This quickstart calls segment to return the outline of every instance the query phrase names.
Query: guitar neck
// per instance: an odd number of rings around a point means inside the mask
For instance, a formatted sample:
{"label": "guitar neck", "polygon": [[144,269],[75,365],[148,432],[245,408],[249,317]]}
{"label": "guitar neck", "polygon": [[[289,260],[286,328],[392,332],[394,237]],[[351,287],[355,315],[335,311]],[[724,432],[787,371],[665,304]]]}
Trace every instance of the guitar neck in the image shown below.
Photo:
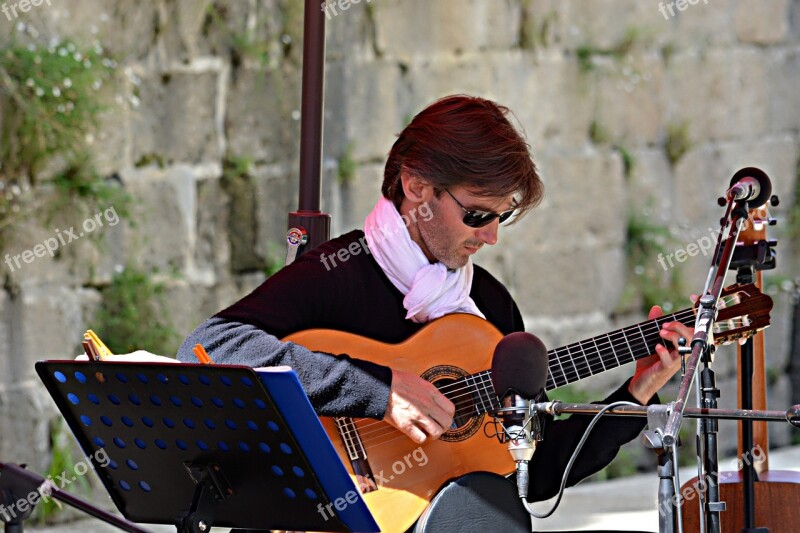
{"label": "guitar neck", "polygon": [[[690,327],[694,326],[695,314],[691,307],[672,314],[646,321],[605,334],[548,351],[549,367],[545,390],[551,390],[612,369],[654,353],[656,344],[667,345],[659,334],[662,323],[678,321]],[[479,415],[499,408],[497,396],[492,384],[490,369],[465,377],[464,382],[475,395],[476,403],[475,407]],[[454,398],[458,397],[461,389],[456,389]]]}
{"label": "guitar neck", "polygon": [[641,323],[548,351],[549,369],[545,390],[551,390],[612,369],[654,353],[656,344],[667,345],[659,334],[662,323],[678,321],[690,327],[694,324],[695,316],[693,309],[688,308],[677,312]]}

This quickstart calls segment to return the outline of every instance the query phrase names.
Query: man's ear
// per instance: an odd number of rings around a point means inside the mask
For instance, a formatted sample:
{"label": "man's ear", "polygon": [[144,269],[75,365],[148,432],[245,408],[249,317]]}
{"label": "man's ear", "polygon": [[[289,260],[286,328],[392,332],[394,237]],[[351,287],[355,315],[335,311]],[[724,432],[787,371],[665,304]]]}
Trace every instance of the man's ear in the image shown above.
{"label": "man's ear", "polygon": [[401,180],[405,198],[416,204],[424,203],[430,201],[434,195],[434,190],[432,184],[425,179],[416,175],[403,170],[401,174]]}

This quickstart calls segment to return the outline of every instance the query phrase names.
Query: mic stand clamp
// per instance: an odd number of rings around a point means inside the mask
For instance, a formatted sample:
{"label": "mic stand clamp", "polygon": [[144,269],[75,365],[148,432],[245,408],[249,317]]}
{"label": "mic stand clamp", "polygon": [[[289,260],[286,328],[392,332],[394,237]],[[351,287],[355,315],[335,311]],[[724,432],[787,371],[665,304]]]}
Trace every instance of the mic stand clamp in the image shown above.
{"label": "mic stand clamp", "polygon": [[[658,467],[657,471],[659,479],[658,497],[659,533],[674,533],[676,522],[682,531],[682,524],[680,508],[676,494],[679,487],[677,464],[677,448],[680,442],[676,442],[672,449],[672,454],[667,448],[662,438],[664,428],[667,424],[672,406],[671,404],[665,405],[656,404],[647,407],[648,430],[644,431],[641,435],[642,444],[655,452],[658,458]],[[677,522],[675,519],[677,512]]]}

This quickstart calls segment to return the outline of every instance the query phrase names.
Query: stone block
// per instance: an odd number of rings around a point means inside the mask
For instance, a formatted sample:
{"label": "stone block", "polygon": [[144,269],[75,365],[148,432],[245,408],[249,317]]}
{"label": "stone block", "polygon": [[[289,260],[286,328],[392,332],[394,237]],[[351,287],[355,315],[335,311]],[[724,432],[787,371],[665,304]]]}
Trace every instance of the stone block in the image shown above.
{"label": "stone block", "polygon": [[714,1],[710,0],[695,1],[695,5],[689,5],[682,13],[674,7],[672,11],[678,16],[671,16],[666,6],[673,4],[673,0],[663,1],[668,16],[671,29],[670,40],[665,44],[669,49],[676,50],[700,49],[710,47],[725,47],[736,43],[737,38],[734,20],[736,13],[736,4],[735,0]]}
{"label": "stone block", "polygon": [[377,49],[387,57],[396,58],[407,61],[414,57],[429,56],[432,50],[439,54],[461,54],[480,50],[510,48],[518,44],[521,12],[516,2],[479,0],[445,0],[438,2],[427,2],[423,0],[412,0],[405,2],[374,2],[373,7]]}
{"label": "stone block", "polygon": [[724,212],[716,203],[716,199],[723,194],[729,185],[731,177],[741,168],[753,166],[761,169],[772,177],[773,191],[783,199],[791,198],[795,179],[796,145],[790,136],[779,136],[739,142],[701,145],[689,151],[675,166],[675,187],[676,197],[674,217],[686,227],[705,233],[711,228],[717,230],[719,226],[719,218]]}
{"label": "stone block", "polygon": [[347,6],[346,10],[340,9],[338,1],[330,2],[324,13],[326,18],[326,57],[328,61],[335,61],[349,58],[358,60],[371,59],[382,56],[386,50],[377,50],[375,38],[376,30],[375,11],[381,3],[375,0],[358,0],[354,3],[352,0],[348,3],[342,2],[341,6]]}
{"label": "stone block", "polygon": [[12,332],[10,328],[9,320],[11,311],[10,295],[8,289],[0,291],[0,314],[3,318],[0,322],[0,388],[15,383],[11,371],[11,357],[16,348],[12,345]]}
{"label": "stone block", "polygon": [[753,49],[712,49],[701,54],[691,51],[674,55],[667,68],[666,84],[670,89],[669,109],[672,113],[671,123],[678,125],[684,123],[688,125],[690,137],[693,142],[709,140],[759,139],[768,129],[768,110],[766,69],[762,54]]}
{"label": "stone block", "polygon": [[633,213],[646,218],[657,224],[669,225],[672,221],[671,217],[674,201],[674,179],[670,165],[663,151],[653,148],[631,149],[633,161],[630,177],[627,181],[627,190],[630,207]]}
{"label": "stone block", "polygon": [[[102,1],[94,1],[70,4],[68,10],[71,14],[70,27],[75,28],[78,35],[88,43],[95,38],[99,40],[112,56],[123,63],[144,59],[152,52],[154,41],[157,37],[159,30],[158,26],[160,3],[152,2],[142,6],[125,3],[110,4]],[[119,31],[122,27],[126,31]]]}
{"label": "stone block", "polygon": [[46,472],[51,459],[50,442],[51,426],[60,418],[56,406],[38,377],[17,382],[13,387],[0,387],[0,450],[0,455],[4,462],[11,462],[19,464],[27,464],[29,469],[37,473]]}
{"label": "stone block", "polygon": [[173,279],[165,282],[164,287],[164,310],[163,315],[169,322],[170,326],[176,334],[174,339],[175,343],[174,352],[161,354],[170,357],[174,357],[183,339],[200,324],[207,319],[232,303],[233,301],[220,301],[217,287],[205,287],[192,284],[185,280]]}
{"label": "stone block", "polygon": [[226,98],[226,109],[225,128],[228,144],[233,153],[256,162],[266,163],[287,162],[296,163],[299,148],[300,70],[291,64],[286,63],[273,69],[260,69],[245,68],[237,71],[231,81]]}
{"label": "stone block", "polygon": [[656,4],[628,0],[600,3],[589,0],[568,0],[547,3],[550,20],[555,28],[554,33],[554,41],[570,49],[585,47],[600,49],[615,49],[623,42],[631,41],[635,44],[646,44],[668,28]]}
{"label": "stone block", "polygon": [[600,247],[586,247],[571,249],[533,249],[528,254],[514,256],[513,279],[509,284],[524,314],[531,315],[543,306],[549,306],[553,316],[571,315],[591,312],[597,310],[608,313],[615,307],[619,298],[625,274],[625,257],[621,250],[604,246]]}
{"label": "stone block", "polygon": [[134,199],[132,214],[133,225],[126,233],[128,260],[138,267],[148,270],[157,269],[166,272],[186,272],[188,263],[196,244],[197,177],[190,167],[179,165],[160,169],[156,168],[128,169],[122,173],[122,178],[128,191]]}
{"label": "stone block", "polygon": [[610,142],[624,147],[629,150],[644,144],[653,145],[661,139],[664,133],[667,93],[664,81],[663,60],[653,52],[649,54],[633,56],[622,62],[612,61],[607,70],[598,73],[596,77],[598,100],[595,120],[597,127],[602,129]]}
{"label": "stone block", "polygon": [[415,59],[410,65],[402,80],[408,84],[408,91],[402,93],[400,106],[404,124],[430,102],[445,95],[459,93],[472,94],[488,98],[506,106],[513,112],[512,123],[521,128],[536,156],[544,147],[565,146],[571,148],[584,143],[592,120],[594,87],[590,79],[581,73],[575,61],[567,60],[562,53],[542,54],[519,50],[504,50],[457,56],[442,56]]}
{"label": "stone block", "polygon": [[566,153],[552,152],[541,153],[539,168],[545,187],[545,198],[542,204],[528,215],[526,222],[529,227],[536,227],[538,231],[531,231],[523,243],[523,238],[518,241],[523,247],[540,246],[546,249],[569,250],[596,245],[607,245],[611,247],[620,247],[624,244],[627,219],[627,210],[621,159],[617,153],[610,151],[583,150],[579,152]]}
{"label": "stone block", "polygon": [[131,106],[136,101],[131,101],[133,87],[119,72],[113,83],[120,93],[126,96],[113,99],[108,95],[104,102],[105,107],[98,116],[98,127],[89,144],[92,150],[94,164],[95,168],[100,175],[109,176],[125,167],[131,166],[133,162],[131,158],[130,120]]}
{"label": "stone block", "polygon": [[169,3],[159,3],[159,17],[158,24],[163,27],[172,29],[169,31],[162,31],[157,34],[161,41],[159,47],[162,58],[167,60],[188,62],[191,58],[196,56],[200,43],[204,37],[202,32],[209,8],[213,3],[209,0],[179,0]]}
{"label": "stone block", "polygon": [[580,70],[577,61],[571,58],[566,58],[559,52],[536,58],[526,53],[528,64],[520,67],[530,72],[529,84],[520,86],[515,97],[510,98],[509,106],[515,113],[526,130],[534,155],[540,154],[546,149],[561,147],[570,150],[585,143],[593,119],[597,94],[597,86],[590,77]]}
{"label": "stone block", "polygon": [[768,89],[768,107],[770,131],[777,132],[796,132],[800,127],[800,115],[797,111],[800,107],[800,93],[797,89],[800,84],[800,51],[796,48],[779,48],[763,52],[766,56],[766,76],[770,81]]}
{"label": "stone block", "polygon": [[332,214],[331,227],[331,237],[336,236],[350,231],[354,229],[363,229],[365,217],[373,208],[380,197],[384,166],[380,164],[363,164],[358,167],[351,182],[343,182],[335,176],[331,176],[330,182],[332,191],[329,202],[326,202],[326,211]]}
{"label": "stone block", "polygon": [[325,130],[326,135],[324,143],[326,155],[339,159],[346,150],[355,161],[383,159],[387,153],[403,125],[403,119],[398,104],[398,88],[401,84],[401,69],[396,63],[380,60],[367,62],[340,61],[331,65],[328,92],[330,102],[339,102],[335,105],[338,109],[331,110],[327,118],[333,122]]}
{"label": "stone block", "polygon": [[81,291],[55,284],[29,284],[21,287],[18,294],[9,299],[6,306],[6,323],[11,332],[9,339],[9,378],[16,383],[35,378],[34,362],[44,359],[69,359],[75,356],[85,329],[85,320],[83,314],[83,304]]}
{"label": "stone block", "polygon": [[253,184],[256,197],[256,238],[254,251],[264,266],[262,267],[272,270],[281,266],[285,263],[287,222],[288,212],[297,210],[297,191],[298,185],[295,166],[277,165],[258,167],[253,172]]}
{"label": "stone block", "polygon": [[744,43],[762,45],[772,45],[785,41],[789,35],[789,0],[741,0],[736,7],[735,22],[736,33],[739,40]]}
{"label": "stone block", "polygon": [[203,278],[212,283],[216,283],[230,276],[231,260],[231,249],[228,232],[229,217],[234,212],[238,212],[232,204],[233,200],[224,190],[219,178],[211,178],[197,181],[197,201],[196,242],[193,258],[193,263],[198,272],[197,278]]}
{"label": "stone block", "polygon": [[169,163],[176,162],[197,163],[220,160],[222,155],[221,132],[218,127],[219,116],[222,111],[219,106],[219,83],[222,72],[221,61],[206,67],[198,66],[195,72],[191,70],[155,72],[141,72],[142,83],[137,97],[140,102],[131,112],[132,159],[135,163],[149,158],[158,157]]}

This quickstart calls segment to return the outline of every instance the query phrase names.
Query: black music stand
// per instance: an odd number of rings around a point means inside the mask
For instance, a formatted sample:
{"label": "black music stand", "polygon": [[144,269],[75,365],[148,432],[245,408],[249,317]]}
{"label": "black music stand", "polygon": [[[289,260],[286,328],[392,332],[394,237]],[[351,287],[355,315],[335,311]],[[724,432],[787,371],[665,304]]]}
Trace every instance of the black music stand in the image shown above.
{"label": "black music stand", "polygon": [[98,475],[120,512],[133,522],[175,524],[180,532],[208,531],[211,525],[236,528],[329,531],[379,531],[378,527],[346,471],[300,385],[295,372],[286,367],[257,372],[245,366],[155,363],[48,361],[37,363],[35,368],[88,458],[105,449],[106,466],[97,465]]}

